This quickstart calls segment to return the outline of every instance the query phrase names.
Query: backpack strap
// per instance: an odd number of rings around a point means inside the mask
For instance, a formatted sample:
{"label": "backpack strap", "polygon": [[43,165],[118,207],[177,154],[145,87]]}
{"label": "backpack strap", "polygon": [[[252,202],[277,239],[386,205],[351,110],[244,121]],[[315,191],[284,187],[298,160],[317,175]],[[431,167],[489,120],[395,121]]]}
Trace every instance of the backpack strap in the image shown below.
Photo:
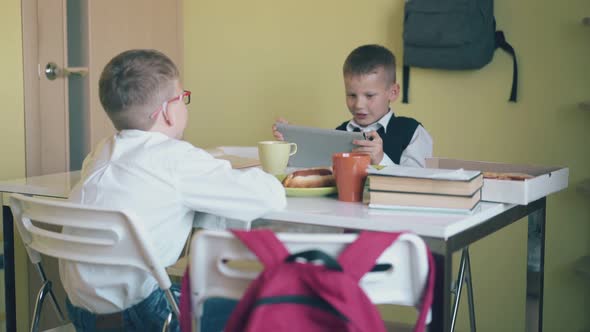
{"label": "backpack strap", "polygon": [[512,56],[513,60],[513,78],[510,97],[509,100],[511,102],[516,102],[517,100],[518,71],[516,55],[514,48],[506,41],[505,36],[503,31],[496,31],[495,34],[496,48],[500,48]]}
{"label": "backpack strap", "polygon": [[[360,281],[361,277],[372,269],[377,259],[382,253],[386,249],[394,242],[395,242],[402,233],[379,232],[363,231],[359,235],[356,241],[350,244],[340,255],[338,260],[343,270],[355,279]],[[429,269],[427,285],[423,293],[420,308],[420,312],[415,326],[414,331],[424,331],[428,313],[433,301],[435,276],[435,266],[433,256],[427,245],[426,247]]]}
{"label": "backpack strap", "polygon": [[435,266],[434,259],[430,250],[427,245],[426,247],[429,269],[428,279],[425,291],[424,290],[419,313],[415,326],[414,331],[415,332],[425,331],[426,323],[426,319],[433,302],[434,295],[435,277]]}
{"label": "backpack strap", "polygon": [[183,332],[190,332],[192,329],[192,313],[190,293],[191,293],[190,286],[189,270],[188,265],[183,275],[181,283],[181,289],[179,309],[180,312],[179,321],[180,330]]}
{"label": "backpack strap", "polygon": [[407,64],[403,66],[402,79],[402,103],[408,104],[409,103],[408,98],[409,82],[410,76],[410,68]]}
{"label": "backpack strap", "polygon": [[[495,40],[496,48],[500,48],[512,56],[513,60],[513,78],[510,95],[509,102],[517,102],[518,71],[516,55],[514,48],[506,41],[505,36],[503,31],[495,31]],[[410,76],[410,67],[404,64],[402,74],[402,103],[409,104],[408,95]]]}
{"label": "backpack strap", "polygon": [[401,233],[382,232],[362,231],[358,236],[356,240],[345,248],[338,258],[338,261],[343,271],[352,276],[354,280],[359,281],[363,275],[370,271],[374,266],[377,259],[383,252],[386,249],[398,238]]}
{"label": "backpack strap", "polygon": [[272,231],[265,229],[260,230],[246,231],[236,230],[232,230],[232,233],[246,246],[257,256],[263,265],[267,268],[281,263],[289,256],[289,252]]}

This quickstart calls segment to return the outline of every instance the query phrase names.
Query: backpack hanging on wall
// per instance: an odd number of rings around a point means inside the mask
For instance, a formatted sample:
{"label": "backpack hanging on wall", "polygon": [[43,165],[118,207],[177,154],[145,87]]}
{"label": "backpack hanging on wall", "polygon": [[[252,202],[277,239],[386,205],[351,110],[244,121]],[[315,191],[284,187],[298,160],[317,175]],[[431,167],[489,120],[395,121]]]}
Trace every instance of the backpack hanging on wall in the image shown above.
{"label": "backpack hanging on wall", "polygon": [[492,60],[494,52],[498,47],[513,56],[513,79],[509,101],[516,102],[517,92],[518,73],[516,55],[513,48],[506,40],[502,31],[496,31],[496,24],[493,12],[493,0],[407,0],[405,7],[404,30],[403,36],[404,44],[403,89],[402,103],[408,103],[408,91],[410,66],[428,68],[458,70],[482,68]]}

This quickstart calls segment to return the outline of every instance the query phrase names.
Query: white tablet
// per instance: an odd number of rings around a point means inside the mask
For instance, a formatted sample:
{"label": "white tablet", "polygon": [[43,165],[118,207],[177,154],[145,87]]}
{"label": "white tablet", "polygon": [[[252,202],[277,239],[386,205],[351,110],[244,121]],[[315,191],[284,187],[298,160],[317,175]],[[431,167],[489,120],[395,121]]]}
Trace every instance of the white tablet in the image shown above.
{"label": "white tablet", "polygon": [[355,145],[351,143],[354,140],[363,140],[365,135],[361,132],[349,132],[345,131],[292,125],[281,123],[276,123],[277,130],[282,133],[285,141],[292,142],[297,144],[297,153],[289,158],[289,166],[294,167],[311,167],[332,166],[332,154],[339,152],[351,152]]}

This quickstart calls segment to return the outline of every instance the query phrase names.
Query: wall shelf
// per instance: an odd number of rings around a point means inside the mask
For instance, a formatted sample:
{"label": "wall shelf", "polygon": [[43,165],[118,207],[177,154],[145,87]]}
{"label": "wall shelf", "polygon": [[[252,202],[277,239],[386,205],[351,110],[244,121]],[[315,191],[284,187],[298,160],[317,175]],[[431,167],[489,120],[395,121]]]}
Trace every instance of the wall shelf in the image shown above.
{"label": "wall shelf", "polygon": [[580,102],[578,106],[579,106],[580,109],[590,111],[590,100],[588,101]]}
{"label": "wall shelf", "polygon": [[590,278],[590,256],[584,256],[580,258],[574,263],[574,270],[579,274],[583,276],[583,277]]}
{"label": "wall shelf", "polygon": [[585,194],[590,195],[590,179],[585,179],[587,180],[584,180],[580,183],[579,183],[577,187],[578,191]]}

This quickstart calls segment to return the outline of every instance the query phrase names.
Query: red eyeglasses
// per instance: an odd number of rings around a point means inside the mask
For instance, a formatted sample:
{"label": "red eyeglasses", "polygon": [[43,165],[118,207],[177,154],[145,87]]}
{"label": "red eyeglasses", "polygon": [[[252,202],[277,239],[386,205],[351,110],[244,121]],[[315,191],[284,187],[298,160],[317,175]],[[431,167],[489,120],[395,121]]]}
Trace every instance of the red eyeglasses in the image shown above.
{"label": "red eyeglasses", "polygon": [[171,99],[164,102],[160,108],[152,113],[149,118],[151,119],[155,117],[156,117],[159,112],[162,112],[165,117],[167,116],[166,111],[167,113],[167,108],[168,104],[179,100],[182,100],[186,106],[187,105],[190,104],[191,98],[191,91],[185,90],[180,94],[181,95],[176,96]]}

